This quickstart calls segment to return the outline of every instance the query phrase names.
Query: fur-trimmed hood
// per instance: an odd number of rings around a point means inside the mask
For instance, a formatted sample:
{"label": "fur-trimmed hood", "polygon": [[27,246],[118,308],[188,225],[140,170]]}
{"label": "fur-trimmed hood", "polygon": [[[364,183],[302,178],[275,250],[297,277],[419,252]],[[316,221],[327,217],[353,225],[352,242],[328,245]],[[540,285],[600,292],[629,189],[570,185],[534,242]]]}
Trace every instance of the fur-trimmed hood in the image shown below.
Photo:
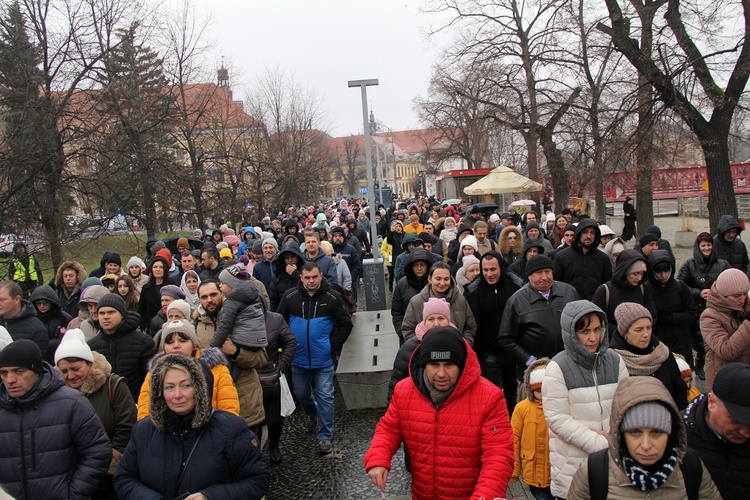
{"label": "fur-trimmed hood", "polygon": [[163,396],[163,382],[166,371],[173,365],[182,365],[190,374],[194,388],[195,406],[191,427],[197,429],[207,424],[212,414],[212,402],[204,372],[197,360],[181,354],[166,354],[154,361],[151,373],[150,387],[151,391],[149,404],[151,420],[157,430],[163,431],[171,417],[165,400]]}
{"label": "fur-trimmed hood", "polygon": [[532,362],[524,372],[524,388],[526,392],[526,396],[533,401],[537,401],[532,392],[530,388],[530,376],[531,372],[541,367],[546,367],[550,361],[548,357],[544,357],[536,360]]}
{"label": "fur-trimmed hood", "polygon": [[[524,240],[521,230],[516,225],[510,225],[502,230],[499,237],[499,250],[502,255],[507,255],[511,253],[522,256]],[[510,241],[508,240],[508,236],[511,232],[516,233],[517,237],[515,243],[511,245]]]}
{"label": "fur-trimmed hood", "polygon": [[96,351],[92,351],[94,358],[90,372],[82,384],[79,389],[81,393],[88,397],[103,387],[111,374],[111,366],[104,356]]}
{"label": "fur-trimmed hood", "polygon": [[56,272],[54,283],[57,288],[63,286],[63,282],[62,275],[65,269],[70,268],[75,270],[77,279],[74,291],[79,290],[87,277],[87,273],[82,265],[76,261],[69,260],[61,263]]}

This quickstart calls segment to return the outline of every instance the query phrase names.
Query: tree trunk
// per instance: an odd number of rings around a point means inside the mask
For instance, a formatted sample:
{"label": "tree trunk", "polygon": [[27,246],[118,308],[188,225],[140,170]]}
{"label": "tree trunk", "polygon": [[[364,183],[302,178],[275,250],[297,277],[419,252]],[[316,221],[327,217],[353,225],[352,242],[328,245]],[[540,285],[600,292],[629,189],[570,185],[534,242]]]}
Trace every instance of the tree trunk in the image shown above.
{"label": "tree trunk", "polygon": [[545,127],[539,127],[539,131],[540,143],[543,149],[554,187],[554,203],[555,213],[560,213],[562,209],[568,206],[570,195],[570,183],[568,174],[565,168],[565,163],[561,151],[557,148],[552,136],[552,132]]}
{"label": "tree trunk", "polygon": [[707,168],[707,174],[709,185],[709,200],[708,205],[710,226],[712,234],[714,234],[721,216],[726,215],[738,216],[737,204],[734,193],[734,188],[729,159],[728,134],[727,130],[716,130],[715,126],[701,131],[699,138],[704,155]]}
{"label": "tree trunk", "polygon": [[638,105],[639,122],[636,132],[636,209],[637,215],[636,222],[637,237],[644,233],[647,227],[653,224],[654,219],[653,206],[653,184],[652,180],[653,174],[653,140],[652,136],[653,130],[653,98],[651,86],[646,78],[639,76]]}

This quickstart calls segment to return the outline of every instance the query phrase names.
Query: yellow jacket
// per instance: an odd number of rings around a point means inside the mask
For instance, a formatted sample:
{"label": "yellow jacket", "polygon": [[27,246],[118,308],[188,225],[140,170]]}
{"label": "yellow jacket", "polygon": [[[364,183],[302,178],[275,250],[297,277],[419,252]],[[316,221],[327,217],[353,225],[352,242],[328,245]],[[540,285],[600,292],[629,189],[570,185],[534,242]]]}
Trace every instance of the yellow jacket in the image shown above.
{"label": "yellow jacket", "polygon": [[392,245],[388,243],[387,238],[383,240],[381,245],[380,252],[383,257],[385,265],[388,267],[393,267],[392,256]]}
{"label": "yellow jacket", "polygon": [[541,402],[527,398],[517,404],[512,415],[511,422],[514,434],[514,443],[515,459],[512,480],[518,480],[520,475],[526,485],[542,488],[549,487],[551,482],[550,473],[548,428],[544,416]]}
{"label": "yellow jacket", "polygon": [[[226,359],[223,353],[217,348],[209,348],[204,350],[204,361],[208,361],[211,366],[211,372],[213,376],[212,408],[226,411],[239,416],[240,408],[238,393],[230,373],[227,367],[224,363]],[[140,420],[149,415],[150,387],[151,371],[146,376],[138,398],[138,408],[137,419]],[[196,349],[194,356],[197,360],[201,358],[201,349]]]}

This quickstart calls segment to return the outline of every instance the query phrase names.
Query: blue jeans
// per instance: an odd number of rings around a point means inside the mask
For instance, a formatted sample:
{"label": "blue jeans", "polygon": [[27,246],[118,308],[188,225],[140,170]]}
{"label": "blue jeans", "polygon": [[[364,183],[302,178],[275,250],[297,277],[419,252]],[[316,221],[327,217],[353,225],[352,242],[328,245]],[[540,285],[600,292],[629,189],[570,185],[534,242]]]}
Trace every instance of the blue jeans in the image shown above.
{"label": "blue jeans", "polygon": [[[332,439],[334,424],[334,366],[315,369],[306,369],[292,365],[292,373],[294,390],[298,401],[303,407],[306,414],[311,417],[318,416],[318,429],[317,436],[318,440]],[[313,399],[313,382],[315,387],[315,393]]]}

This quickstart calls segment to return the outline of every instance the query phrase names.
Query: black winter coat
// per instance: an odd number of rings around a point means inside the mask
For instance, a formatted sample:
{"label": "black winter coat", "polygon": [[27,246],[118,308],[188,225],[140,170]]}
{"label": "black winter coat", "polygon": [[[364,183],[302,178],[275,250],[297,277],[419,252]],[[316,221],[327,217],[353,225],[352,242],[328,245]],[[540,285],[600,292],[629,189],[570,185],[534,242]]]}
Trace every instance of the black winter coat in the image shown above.
{"label": "black winter coat", "polygon": [[[300,278],[300,269],[305,262],[304,256],[297,245],[291,245],[282,249],[272,264],[274,267],[274,274],[269,290],[268,288],[269,298],[271,303],[270,308],[271,311],[276,311],[282,296],[288,290],[297,286]],[[285,256],[291,254],[297,256],[296,266],[297,270],[290,275],[286,272],[286,267]]]}
{"label": "black winter coat", "polygon": [[405,276],[398,281],[393,289],[391,316],[395,330],[399,337],[402,338],[402,324],[404,315],[410,300],[424,288],[428,283],[427,274],[422,278],[418,278],[414,273],[412,266],[413,262],[422,261],[427,262],[428,271],[433,262],[432,255],[422,248],[417,247],[407,256],[404,266],[404,272]]}
{"label": "black winter coat", "polygon": [[[290,374],[291,363],[296,351],[296,340],[288,325],[282,316],[274,312],[267,311],[265,317],[266,332],[268,341],[266,349],[268,361],[262,368],[258,370],[259,374],[278,366],[279,375]],[[280,391],[278,385],[269,390],[263,387],[263,402],[265,414],[265,425],[282,422],[280,399]]]}
{"label": "black winter coat", "polygon": [[29,301],[21,300],[21,311],[15,317],[8,319],[0,316],[0,326],[4,326],[14,340],[27,339],[34,341],[39,347],[41,351],[43,359],[48,359],[49,345],[49,337],[47,333],[47,329],[43,322],[39,319],[35,308]]}
{"label": "black winter coat", "polygon": [[61,303],[55,291],[50,287],[45,284],[34,289],[29,300],[33,304],[40,300],[47,300],[51,305],[50,310],[44,314],[37,312],[38,317],[46,327],[49,340],[48,349],[48,362],[54,363],[54,354],[68,325],[73,318],[67,313],[61,310]]}
{"label": "black winter coat", "polygon": [[498,335],[505,306],[510,297],[524,285],[521,279],[516,275],[509,273],[507,264],[498,252],[491,251],[484,255],[492,255],[500,261],[501,275],[500,281],[494,286],[487,282],[482,271],[485,261],[484,259],[480,260],[480,277],[467,285],[464,295],[477,322],[477,330],[475,336],[475,351],[480,355],[484,353],[491,353],[498,357],[505,356],[498,340]]}
{"label": "black winter coat", "polygon": [[113,334],[108,334],[103,331],[99,332],[95,337],[88,341],[89,347],[94,351],[98,352],[104,356],[110,364],[112,372],[126,378],[133,399],[137,400],[142,385],[148,370],[148,362],[156,353],[156,348],[153,339],[138,329],[138,314],[130,311]]}
{"label": "black winter coat", "polygon": [[151,322],[162,309],[161,304],[161,288],[169,283],[165,282],[160,285],[153,285],[150,280],[142,287],[138,306],[139,322],[139,326],[142,332],[147,333],[153,337],[157,331],[151,331]]}
{"label": "black winter coat", "polygon": [[[612,264],[609,256],[599,249],[600,241],[600,231],[596,222],[590,219],[582,219],[576,228],[574,238],[570,246],[557,252],[554,257],[554,281],[561,281],[572,285],[577,291],[581,299],[591,300],[599,286],[613,278]],[[593,247],[588,253],[584,253],[579,241],[582,230],[588,227],[594,227],[596,231]]]}
{"label": "black winter coat", "polygon": [[10,397],[4,386],[0,386],[0,481],[6,492],[17,499],[85,499],[93,494],[109,466],[112,452],[109,440],[102,425],[93,408],[84,395],[77,391],[64,386],[62,377],[46,362],[39,381],[23,398],[15,399]]}
{"label": "black winter coat", "polygon": [[708,402],[708,396],[704,394],[692,401],[684,414],[684,422],[686,427],[688,447],[696,450],[723,498],[728,499],[742,499],[750,497],[750,444],[750,440],[740,444],[734,444],[719,438],[709,426],[705,420]]}
{"label": "black winter coat", "polygon": [[701,297],[702,290],[709,290],[718,277],[723,271],[731,268],[731,265],[725,260],[719,258],[716,251],[716,247],[714,246],[710,257],[706,258],[700,251],[698,242],[696,242],[693,251],[693,258],[684,262],[679,272],[677,279],[685,283],[689,288],[692,294],[694,302],[698,308],[699,313],[706,309],[706,300]]}
{"label": "black winter coat", "polygon": [[409,376],[409,361],[415,349],[420,345],[421,342],[416,336],[409,339],[400,347],[394,360],[392,371],[392,375],[389,384],[387,395],[387,401],[389,404],[396,384]]}
{"label": "black winter coat", "polygon": [[[614,315],[614,311],[619,304],[626,302],[632,302],[642,305],[648,309],[652,316],[652,321],[657,321],[657,313],[650,289],[645,286],[646,277],[645,274],[640,284],[636,286],[622,285],[623,281],[630,266],[637,261],[647,262],[646,258],[638,251],[631,249],[626,249],[620,254],[611,280],[598,288],[591,301],[606,313],[610,339],[617,332],[617,322]],[[607,301],[607,289],[609,289],[609,298]]]}
{"label": "black winter coat", "polygon": [[[723,214],[717,226],[717,233],[714,237],[714,248],[719,259],[725,260],[734,268],[747,272],[750,263],[746,246],[744,242],[739,237],[742,230],[739,220],[732,216]],[[723,233],[731,229],[737,229],[737,235],[732,242],[727,242],[724,238]]]}
{"label": "black winter coat", "polygon": [[654,266],[661,262],[667,262],[673,267],[671,257],[666,250],[655,250],[649,256],[650,269],[649,274],[649,280],[646,286],[649,290],[657,312],[657,320],[653,325],[653,334],[668,347],[672,352],[680,354],[688,360],[692,359],[692,351],[690,334],[696,318],[696,310],[692,295],[688,286],[674,278],[674,266],[669,280],[663,283],[656,279],[653,272]]}
{"label": "black winter coat", "polygon": [[[197,429],[192,428],[189,421],[170,413],[164,431],[159,431],[152,422],[152,416],[135,423],[130,441],[120,462],[115,479],[115,484],[119,498],[124,500],[163,499],[181,498],[181,492],[203,493],[208,498],[260,500],[267,493],[269,480],[268,467],[262,456],[256,436],[248,428],[244,420],[227,412],[218,410],[213,412],[207,424]],[[202,431],[203,432],[179,486],[181,465],[186,459]]]}

